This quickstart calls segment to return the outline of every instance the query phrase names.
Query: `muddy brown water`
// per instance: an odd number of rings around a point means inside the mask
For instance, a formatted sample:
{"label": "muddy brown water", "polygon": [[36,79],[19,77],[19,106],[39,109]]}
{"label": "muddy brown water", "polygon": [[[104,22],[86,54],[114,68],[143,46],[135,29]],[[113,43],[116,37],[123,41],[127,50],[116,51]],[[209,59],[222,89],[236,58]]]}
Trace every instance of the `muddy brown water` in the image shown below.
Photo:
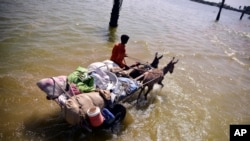
{"label": "muddy brown water", "polygon": [[[108,25],[113,1],[100,0],[96,1],[88,0],[78,0],[68,1],[62,0],[44,1],[32,0],[14,1],[0,0],[0,106],[0,140],[94,140],[143,140],[147,141],[200,140],[229,140],[229,124],[250,124],[250,118],[250,72],[250,23],[246,16],[239,22],[240,13],[223,10],[219,23],[214,21],[219,8],[200,4],[185,0],[176,1],[166,0],[159,0],[152,2],[148,0],[142,2],[138,0],[123,2],[118,23],[118,28],[109,30]],[[160,68],[167,64],[173,56],[179,59],[173,74],[167,74],[163,82],[165,86],[162,90],[157,89],[149,95],[149,102],[143,108],[137,108],[133,105],[134,101],[124,104],[127,108],[127,115],[117,134],[109,134],[105,132],[99,132],[92,134],[73,130],[62,118],[59,107],[52,101],[46,100],[44,93],[36,86],[36,82],[42,78],[61,75],[67,75],[79,66],[87,67],[90,63],[104,60],[109,58],[114,43],[119,42],[120,34],[128,34],[130,39],[127,45],[127,54],[132,57],[125,60],[129,63],[136,61],[145,62],[151,62],[156,51],[164,56],[159,65]]]}

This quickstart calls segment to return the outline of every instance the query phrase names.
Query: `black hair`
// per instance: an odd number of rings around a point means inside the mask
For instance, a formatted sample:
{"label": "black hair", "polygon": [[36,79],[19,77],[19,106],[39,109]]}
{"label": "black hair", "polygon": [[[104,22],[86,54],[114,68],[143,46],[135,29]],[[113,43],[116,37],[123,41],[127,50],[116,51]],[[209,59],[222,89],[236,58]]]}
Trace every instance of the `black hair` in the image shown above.
{"label": "black hair", "polygon": [[128,42],[129,38],[129,36],[124,34],[122,35],[121,36],[121,42],[122,44],[126,44]]}

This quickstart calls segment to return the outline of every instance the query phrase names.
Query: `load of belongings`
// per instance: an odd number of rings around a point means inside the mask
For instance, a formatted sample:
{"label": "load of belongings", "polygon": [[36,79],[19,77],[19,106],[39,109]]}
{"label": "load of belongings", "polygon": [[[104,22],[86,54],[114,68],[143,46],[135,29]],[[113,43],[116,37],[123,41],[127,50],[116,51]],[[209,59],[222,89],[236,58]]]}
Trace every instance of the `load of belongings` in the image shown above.
{"label": "load of belongings", "polygon": [[57,102],[62,108],[62,112],[66,121],[70,124],[84,127],[88,129],[99,127],[108,127],[113,126],[115,122],[121,122],[125,117],[126,113],[126,109],[123,105],[119,104],[119,100],[135,92],[140,86],[138,82],[129,78],[121,77],[117,77],[116,74],[106,69],[102,69],[98,67],[88,69],[80,66],[78,66],[73,72],[66,76],[62,76],[56,77],[45,78],[37,82],[38,87],[48,95],[46,96],[53,96],[53,99],[49,99]]}
{"label": "load of belongings", "polygon": [[69,83],[74,83],[81,93],[84,92],[90,92],[95,90],[94,82],[94,78],[89,75],[88,76],[88,71],[87,69],[80,66],[76,69],[76,70],[68,75],[67,79]]}

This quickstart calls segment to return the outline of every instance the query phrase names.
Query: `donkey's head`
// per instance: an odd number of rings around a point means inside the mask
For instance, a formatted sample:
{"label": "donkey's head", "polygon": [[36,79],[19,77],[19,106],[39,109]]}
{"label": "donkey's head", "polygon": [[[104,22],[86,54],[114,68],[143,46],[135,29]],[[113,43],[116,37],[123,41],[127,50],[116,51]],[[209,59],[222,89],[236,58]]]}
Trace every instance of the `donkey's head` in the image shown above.
{"label": "donkey's head", "polygon": [[64,92],[67,88],[67,81],[66,83],[67,76],[58,76],[56,77],[44,78],[38,81],[37,84],[37,85],[41,90],[47,94],[47,99],[54,99],[56,98],[63,93],[64,93]]}
{"label": "donkey's head", "polygon": [[159,60],[164,56],[162,55],[158,57],[158,52],[155,53],[155,58],[154,59],[150,65],[154,68],[158,68]]}
{"label": "donkey's head", "polygon": [[164,67],[163,70],[164,75],[168,72],[170,72],[172,74],[174,70],[174,65],[180,60],[178,59],[175,61],[174,62],[175,57],[173,57],[173,59],[167,64],[168,65]]}

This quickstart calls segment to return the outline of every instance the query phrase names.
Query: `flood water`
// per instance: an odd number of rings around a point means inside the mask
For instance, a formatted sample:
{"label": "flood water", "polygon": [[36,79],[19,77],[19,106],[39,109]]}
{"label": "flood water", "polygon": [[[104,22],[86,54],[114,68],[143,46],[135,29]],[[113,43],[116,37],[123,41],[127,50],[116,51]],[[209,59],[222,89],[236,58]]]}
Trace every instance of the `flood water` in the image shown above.
{"label": "flood water", "polygon": [[[225,141],[229,140],[229,124],[250,124],[250,24],[249,15],[245,15],[240,22],[240,13],[223,9],[219,22],[214,22],[219,8],[192,2],[188,0],[143,0],[123,1],[117,29],[109,29],[109,22],[112,5],[112,0],[24,0],[0,0],[0,115],[0,140],[5,141],[28,140],[44,141],[49,140],[94,140],[125,141],[129,140],[140,141],[204,141]],[[174,56],[179,59],[173,74],[166,74],[164,81],[164,88],[157,92],[152,92],[149,96],[149,101],[146,107],[139,109],[129,103],[124,104],[127,108],[127,115],[117,134],[98,133],[92,134],[73,130],[62,118],[59,107],[55,102],[46,100],[45,94],[36,86],[36,82],[42,78],[61,75],[67,75],[73,71],[79,66],[87,67],[90,63],[109,59],[114,43],[119,42],[120,34],[128,34],[130,39],[127,45],[127,54],[132,57],[126,59],[127,63],[133,63],[134,61],[151,62],[156,51],[164,56],[159,65],[160,68],[167,64]]]}

